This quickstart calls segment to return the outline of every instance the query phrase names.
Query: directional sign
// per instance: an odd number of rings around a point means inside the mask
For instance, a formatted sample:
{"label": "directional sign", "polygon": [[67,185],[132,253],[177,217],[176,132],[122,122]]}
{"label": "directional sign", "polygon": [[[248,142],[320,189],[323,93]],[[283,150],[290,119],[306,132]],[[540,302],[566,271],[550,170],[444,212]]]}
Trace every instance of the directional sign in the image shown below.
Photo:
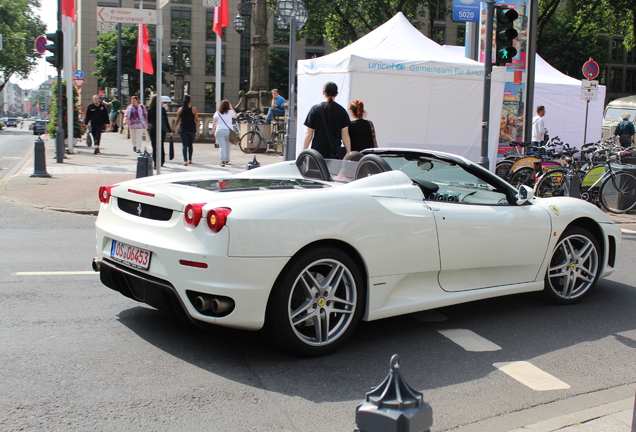
{"label": "directional sign", "polygon": [[40,36],[36,38],[34,43],[35,49],[38,53],[43,53],[47,50],[46,49],[47,40],[45,36]]}
{"label": "directional sign", "polygon": [[129,23],[142,24],[157,24],[157,17],[156,10],[129,8],[105,7],[101,7],[97,6],[97,22]]}
{"label": "directional sign", "polygon": [[73,80],[78,89],[81,89],[82,86],[86,80],[85,79],[81,79],[75,78]]}
{"label": "directional sign", "polygon": [[585,77],[589,80],[591,80],[597,77],[600,71],[599,65],[598,65],[591,57],[583,66],[582,70]]}
{"label": "directional sign", "polygon": [[83,71],[81,70],[76,70],[74,73],[74,78],[77,79],[83,79],[85,75]]}

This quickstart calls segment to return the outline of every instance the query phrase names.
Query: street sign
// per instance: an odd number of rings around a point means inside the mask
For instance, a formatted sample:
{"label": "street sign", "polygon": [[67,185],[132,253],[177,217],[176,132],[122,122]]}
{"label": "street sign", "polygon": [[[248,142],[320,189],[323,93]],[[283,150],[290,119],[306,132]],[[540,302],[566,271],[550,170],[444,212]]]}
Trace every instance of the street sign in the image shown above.
{"label": "street sign", "polygon": [[480,12],[480,1],[476,0],[453,0],[453,7],[452,20],[462,22],[479,22]]}
{"label": "street sign", "polygon": [[74,77],[73,81],[75,85],[76,85],[78,89],[81,89],[82,86],[86,80],[82,78],[83,79],[75,78]]}
{"label": "street sign", "polygon": [[160,0],[159,7],[159,9],[161,9],[165,6],[171,1],[169,0]]}
{"label": "street sign", "polygon": [[74,78],[77,79],[83,79],[85,75],[83,71],[81,70],[76,70],[74,73]]}
{"label": "street sign", "polygon": [[581,88],[584,89],[591,89],[596,90],[598,89],[599,81],[597,80],[582,80],[581,83]]}
{"label": "street sign", "polygon": [[203,0],[203,6],[206,7],[220,7],[221,0]]}
{"label": "street sign", "polygon": [[129,8],[105,7],[101,7],[97,6],[97,22],[129,23],[140,24],[157,24],[157,18],[156,10]]}
{"label": "street sign", "polygon": [[38,53],[43,54],[46,50],[46,48],[47,40],[45,36],[38,36],[35,40],[34,44],[35,48],[35,49]]}
{"label": "street sign", "polygon": [[599,65],[591,58],[583,65],[582,71],[584,76],[589,80],[591,80],[597,77],[600,71]]}
{"label": "street sign", "polygon": [[97,26],[98,32],[103,33],[113,31],[116,29],[116,24],[113,23],[99,22],[98,21]]}
{"label": "street sign", "polygon": [[581,80],[581,95],[580,99],[587,101],[596,101],[597,99],[599,81],[595,80]]}

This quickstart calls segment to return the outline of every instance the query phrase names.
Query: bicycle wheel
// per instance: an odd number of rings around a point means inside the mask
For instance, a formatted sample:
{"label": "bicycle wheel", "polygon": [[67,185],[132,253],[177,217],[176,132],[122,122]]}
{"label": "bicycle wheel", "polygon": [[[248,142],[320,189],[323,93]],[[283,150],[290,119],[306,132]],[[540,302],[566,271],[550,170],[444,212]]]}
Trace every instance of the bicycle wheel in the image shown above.
{"label": "bicycle wheel", "polygon": [[555,169],[547,172],[539,179],[535,187],[535,196],[540,197],[550,197],[565,196],[565,192],[564,188],[565,184],[566,171],[562,169]]}
{"label": "bicycle wheel", "polygon": [[599,200],[602,206],[606,208],[610,212],[619,214],[624,213],[632,209],[636,206],[636,176],[627,172],[615,172],[614,174],[607,177],[602,183],[599,189]]}
{"label": "bicycle wheel", "polygon": [[510,178],[509,183],[516,188],[522,185],[526,185],[530,187],[534,187],[535,170],[529,167],[522,167],[513,173]]}
{"label": "bicycle wheel", "polygon": [[258,150],[261,146],[263,142],[262,136],[254,131],[249,131],[241,137],[238,144],[240,149],[245,153],[253,153]]}
{"label": "bicycle wheel", "polygon": [[513,161],[507,160],[503,160],[496,163],[496,165],[495,174],[499,177],[505,180],[507,180],[510,174],[510,170],[514,163]]}

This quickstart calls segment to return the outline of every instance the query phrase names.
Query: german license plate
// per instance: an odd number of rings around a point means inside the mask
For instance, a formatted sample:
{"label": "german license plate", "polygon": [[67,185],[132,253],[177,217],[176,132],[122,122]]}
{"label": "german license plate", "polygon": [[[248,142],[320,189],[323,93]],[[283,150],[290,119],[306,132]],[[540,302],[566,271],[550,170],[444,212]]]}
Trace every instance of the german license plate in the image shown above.
{"label": "german license plate", "polygon": [[149,268],[151,252],[113,240],[112,241],[111,251],[110,255],[112,259],[135,268],[146,270]]}

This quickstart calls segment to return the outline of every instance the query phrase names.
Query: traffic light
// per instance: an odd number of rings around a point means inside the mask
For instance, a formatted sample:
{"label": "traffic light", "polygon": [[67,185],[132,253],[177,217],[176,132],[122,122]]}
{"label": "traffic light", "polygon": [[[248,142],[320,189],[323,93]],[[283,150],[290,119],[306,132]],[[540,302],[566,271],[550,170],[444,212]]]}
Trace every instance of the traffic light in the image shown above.
{"label": "traffic light", "polygon": [[45,49],[53,54],[52,56],[47,56],[45,60],[58,69],[63,69],[63,30],[56,30],[56,32],[45,34],[46,38],[52,43],[45,45]]}
{"label": "traffic light", "polygon": [[45,102],[40,102],[40,111],[43,112],[46,110]]}
{"label": "traffic light", "polygon": [[108,58],[107,63],[107,69],[115,71],[116,69],[117,64],[117,60],[114,58]]}
{"label": "traffic light", "polygon": [[515,9],[508,9],[508,7],[504,5],[495,5],[496,23],[496,57],[495,64],[498,66],[504,66],[512,61],[512,58],[517,55],[517,51],[512,45],[513,40],[518,37],[518,33],[514,26],[514,22],[519,16]]}

